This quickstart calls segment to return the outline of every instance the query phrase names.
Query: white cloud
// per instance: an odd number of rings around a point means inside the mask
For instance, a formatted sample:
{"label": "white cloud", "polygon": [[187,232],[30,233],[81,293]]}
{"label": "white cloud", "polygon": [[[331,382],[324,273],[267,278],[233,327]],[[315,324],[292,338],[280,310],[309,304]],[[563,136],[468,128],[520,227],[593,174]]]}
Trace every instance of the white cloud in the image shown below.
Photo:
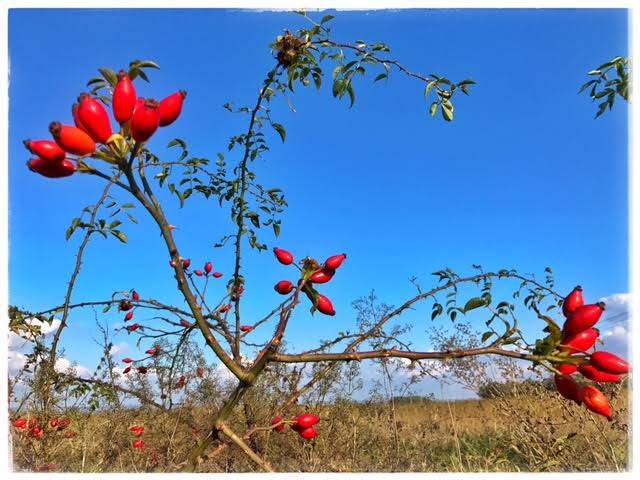
{"label": "white cloud", "polygon": [[28,358],[23,354],[16,351],[9,350],[8,355],[8,371],[10,375],[14,375],[23,368]]}
{"label": "white cloud", "polygon": [[631,335],[629,327],[631,316],[631,293],[620,293],[605,297],[600,300],[606,303],[606,308],[601,321],[597,326],[601,332],[601,339],[604,344],[605,349],[624,357],[628,356],[628,350],[631,339]]}
{"label": "white cloud", "polygon": [[130,346],[125,342],[121,342],[113,345],[110,350],[110,354],[115,356],[116,355],[124,355],[130,352]]}
{"label": "white cloud", "polygon": [[61,357],[57,359],[54,367],[57,372],[62,373],[67,372],[74,369],[77,376],[85,378],[91,377],[92,373],[87,367],[73,363],[69,360],[65,358]]}

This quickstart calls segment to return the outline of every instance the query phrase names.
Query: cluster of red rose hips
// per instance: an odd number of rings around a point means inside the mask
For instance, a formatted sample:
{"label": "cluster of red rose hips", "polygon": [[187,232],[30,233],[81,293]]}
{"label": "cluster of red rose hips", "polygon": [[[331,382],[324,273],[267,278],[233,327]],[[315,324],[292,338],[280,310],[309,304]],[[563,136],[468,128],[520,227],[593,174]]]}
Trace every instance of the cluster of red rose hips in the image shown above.
{"label": "cluster of red rose hips", "polygon": [[[132,434],[136,437],[140,437],[144,434],[144,425],[132,425],[129,429]],[[138,438],[132,442],[132,447],[135,449],[144,449],[146,445],[145,440]]]}
{"label": "cluster of red rose hips", "polygon": [[[29,436],[35,439],[41,439],[45,433],[45,430],[48,426],[48,430],[52,432],[60,432],[68,428],[71,422],[68,418],[53,418],[47,423],[46,421],[44,426],[40,425],[37,418],[33,417],[28,420],[22,416],[12,421],[12,426],[20,431],[27,431]],[[77,435],[76,432],[70,431],[65,434],[65,438],[73,438]]]}
{"label": "cluster of red rose hips", "polygon": [[167,97],[158,103],[154,100],[137,97],[133,83],[126,72],[121,70],[118,75],[118,80],[113,92],[112,103],[114,119],[121,125],[120,134],[113,134],[108,112],[102,102],[87,93],[82,93],[78,98],[78,102],[72,106],[72,114],[75,126],[63,125],[59,122],[52,122],[48,128],[54,140],[24,140],[25,148],[38,157],[30,159],[27,163],[28,169],[50,178],[58,178],[70,176],[77,171],[76,158],[68,158],[67,153],[81,157],[94,155],[97,143],[108,145],[118,138],[129,135],[137,143],[145,142],[154,134],[157,129],[171,124],[179,117],[186,93],[181,90]]}
{"label": "cluster of red rose hips", "polygon": [[282,417],[277,416],[272,419],[271,424],[276,432],[280,433],[284,431],[288,423],[291,429],[299,434],[304,440],[310,440],[316,437],[318,433],[314,427],[319,421],[320,417],[317,415],[309,413],[305,413],[295,417],[290,421],[285,421]]}
{"label": "cluster of red rose hips", "polygon": [[[330,299],[316,291],[312,284],[323,284],[329,282],[333,277],[336,271],[342,264],[347,257],[345,253],[337,255],[331,256],[321,265],[311,258],[307,257],[302,262],[302,277],[301,279],[304,283],[301,290],[306,294],[315,309],[326,315],[332,316],[336,313]],[[278,261],[284,265],[291,265],[294,261],[293,255],[289,252],[280,248],[274,248],[274,253]],[[287,280],[281,280],[274,286],[274,290],[278,293],[284,295],[291,293],[295,288],[294,284]]]}
{"label": "cluster of red rose hips", "polygon": [[578,360],[559,364],[557,368],[558,373],[554,377],[556,388],[562,396],[579,404],[583,404],[588,409],[611,420],[612,412],[608,399],[598,388],[592,385],[580,386],[571,375],[578,372],[584,377],[596,383],[621,382],[621,375],[629,373],[630,369],[629,363],[614,354],[604,351],[596,351],[590,354],[586,353],[595,345],[600,333],[594,326],[600,319],[605,307],[603,302],[585,305],[581,287],[577,286],[563,301],[563,313],[566,318],[562,332],[563,338],[560,347],[560,353],[566,355],[568,360],[577,353],[587,355]]}

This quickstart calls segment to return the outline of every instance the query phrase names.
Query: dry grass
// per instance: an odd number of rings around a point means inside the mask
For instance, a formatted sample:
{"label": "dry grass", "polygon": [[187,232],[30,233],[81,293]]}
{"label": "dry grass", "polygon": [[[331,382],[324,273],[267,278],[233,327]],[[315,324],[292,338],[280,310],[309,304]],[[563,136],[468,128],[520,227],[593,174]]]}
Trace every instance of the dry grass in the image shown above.
{"label": "dry grass", "polygon": [[[436,402],[412,405],[372,404],[368,405],[345,403],[313,407],[322,417],[318,439],[306,443],[288,429],[283,433],[260,433],[252,446],[279,471],[401,472],[406,471],[435,472],[512,471],[616,471],[628,469],[628,400],[625,390],[613,401],[617,414],[614,422],[608,422],[575,405],[560,401],[556,394],[544,391],[537,395],[454,402]],[[73,422],[68,429],[78,431],[74,439],[62,438],[64,432],[45,435],[45,440],[33,440],[14,433],[13,449],[15,470],[34,470],[52,462],[56,471],[81,472],[169,472],[178,470],[207,428],[207,413],[205,408],[185,409],[162,413],[138,410],[69,415]],[[256,472],[256,466],[233,446],[216,458],[202,462],[197,470],[215,472]],[[144,438],[148,446],[145,451],[133,450],[130,445],[133,438],[127,427],[137,423],[145,425]],[[268,412],[253,404],[257,424],[269,424]],[[239,407],[234,419],[236,431],[243,432],[247,428]],[[200,431],[195,435],[191,426],[196,426]]]}

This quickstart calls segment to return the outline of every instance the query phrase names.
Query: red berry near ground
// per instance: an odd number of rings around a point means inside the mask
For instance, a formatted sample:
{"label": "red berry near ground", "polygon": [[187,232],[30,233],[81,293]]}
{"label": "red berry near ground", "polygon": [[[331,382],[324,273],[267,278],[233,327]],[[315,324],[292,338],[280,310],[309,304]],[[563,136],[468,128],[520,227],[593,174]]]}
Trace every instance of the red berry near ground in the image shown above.
{"label": "red berry near ground", "polygon": [[320,418],[318,415],[307,413],[298,416],[294,419],[297,425],[301,426],[301,429],[305,429],[313,426],[319,422]]}
{"label": "red berry near ground", "polygon": [[336,271],[325,267],[316,271],[310,275],[309,280],[312,283],[316,283],[320,284],[325,283],[332,279]]}
{"label": "red berry near ground", "polygon": [[125,322],[128,321],[132,320],[134,316],[134,312],[132,311],[130,311],[125,315],[124,320]]}
{"label": "red berry near ground", "polygon": [[37,158],[31,159],[27,162],[27,166],[30,170],[48,178],[64,178],[73,175],[77,169],[76,164],[70,160],[64,159],[61,161],[50,161],[39,157]]}
{"label": "red berry near ground", "polygon": [[560,348],[561,351],[567,351],[571,353],[583,353],[592,348],[595,344],[599,336],[599,330],[595,328],[591,328],[579,332],[564,339]]}
{"label": "red berry near ground", "polygon": [[334,270],[338,269],[344,261],[346,259],[347,255],[343,253],[344,254],[337,255],[330,257],[325,261],[324,265],[327,269]]}
{"label": "red berry near ground", "polygon": [[567,319],[564,324],[563,329],[565,336],[569,336],[588,329],[596,324],[599,320],[605,308],[605,304],[601,302],[596,304],[584,305],[576,309]]}
{"label": "red berry near ground", "polygon": [[316,308],[322,313],[326,315],[332,316],[336,313],[332,304],[330,300],[324,295],[318,294],[316,301]]}
{"label": "red berry near ground", "polygon": [[602,371],[590,364],[581,365],[578,369],[581,374],[586,378],[593,381],[601,383],[616,383],[621,380],[620,376]]}
{"label": "red berry near ground", "polygon": [[557,370],[563,375],[570,375],[574,373],[579,369],[576,365],[568,364],[558,365]]}
{"label": "red berry near ground", "polygon": [[196,370],[196,373],[197,377],[201,378],[204,377],[205,371],[206,370],[202,367],[198,367]]}
{"label": "red berry near ground", "polygon": [[24,429],[26,429],[28,423],[26,419],[22,418],[18,418],[13,421],[12,424],[15,428],[23,430]]}
{"label": "red berry near ground", "polygon": [[160,126],[167,126],[174,122],[179,116],[181,112],[184,100],[188,92],[181,90],[162,100],[159,105],[160,121]]}
{"label": "red berry near ground", "polygon": [[135,449],[144,449],[146,445],[145,441],[141,439],[139,439],[132,442],[132,447]]}
{"label": "red berry near ground", "polygon": [[72,431],[65,433],[65,438],[72,439],[70,438],[75,438],[77,436],[77,432]]}
{"label": "red berry near ground", "polygon": [[44,160],[51,162],[60,162],[64,160],[66,155],[64,150],[58,146],[55,142],[48,140],[38,140],[34,141],[30,140],[24,140],[24,144],[28,151]]}
{"label": "red berry near ground", "polygon": [[29,434],[33,437],[37,439],[43,438],[42,437],[44,433],[44,432],[40,427],[36,426],[34,426],[34,427],[30,429]]}
{"label": "red berry near ground", "polygon": [[302,438],[306,440],[310,440],[316,437],[317,436],[317,432],[313,427],[309,427],[300,431],[299,434]]}
{"label": "red berry near ground", "polygon": [[247,333],[252,331],[253,329],[253,327],[248,325],[241,325],[240,327],[240,331]]}
{"label": "red berry near ground", "polygon": [[134,425],[133,427],[132,425],[129,429],[132,433],[134,435],[138,437],[144,434],[144,426],[140,425]]}
{"label": "red berry near ground", "polygon": [[576,286],[568,296],[563,300],[562,309],[564,316],[567,317],[572,313],[578,308],[584,305],[583,295],[581,286]]}
{"label": "red berry near ground", "polygon": [[49,130],[58,146],[67,152],[78,155],[87,155],[92,153],[95,151],[96,147],[95,141],[84,131],[74,126],[63,125],[58,122],[52,122],[49,126]]}
{"label": "red berry near ground", "polygon": [[211,262],[206,262],[204,266],[204,270],[206,274],[210,274],[212,272],[213,266]]}
{"label": "red berry near ground", "polygon": [[132,363],[134,361],[131,358],[127,357],[122,360],[123,363],[128,364]]}
{"label": "red berry near ground", "polygon": [[56,418],[54,418],[50,420],[49,424],[51,428],[57,428],[58,424],[59,424],[59,420]]}
{"label": "red berry near ground", "polygon": [[614,374],[627,374],[630,370],[630,366],[628,362],[617,356],[609,352],[603,351],[595,351],[590,358],[590,363],[598,369],[604,372]]}
{"label": "red berry near ground", "polygon": [[600,390],[593,386],[587,385],[580,390],[580,398],[585,406],[590,410],[611,420],[611,408],[608,400],[604,394]]}
{"label": "red berry near ground", "polygon": [[291,293],[295,287],[294,287],[293,283],[287,280],[281,280],[283,281],[279,281],[274,287],[274,290],[278,293],[284,295]]}
{"label": "red berry near ground", "polygon": [[77,117],[84,129],[95,142],[101,143],[105,144],[112,134],[112,129],[110,124],[109,115],[102,103],[85,93],[80,95],[78,102]]}
{"label": "red berry near ground", "polygon": [[113,94],[113,110],[114,118],[121,124],[126,122],[131,119],[136,104],[137,98],[135,88],[127,73],[122,69],[118,74],[118,81]]}
{"label": "red berry near ground", "polygon": [[293,257],[291,253],[283,249],[278,248],[274,248],[273,250],[276,257],[279,262],[284,265],[289,265],[294,262],[293,261]]}
{"label": "red berry near ground", "polygon": [[131,134],[135,141],[140,142],[145,142],[154,134],[158,127],[160,119],[159,112],[158,103],[150,98],[141,102],[138,102],[131,119]]}
{"label": "red berry near ground", "polygon": [[220,272],[215,272],[211,275],[215,278],[220,278],[224,275]]}
{"label": "red berry near ground", "polygon": [[139,301],[140,299],[140,297],[137,291],[134,290],[132,293],[132,300],[135,301]]}
{"label": "red berry near ground", "polygon": [[203,274],[202,270],[198,269],[194,271],[194,274],[199,277],[203,276]]}
{"label": "red berry near ground", "polygon": [[[276,425],[283,421],[283,418],[279,416],[275,416],[271,421],[271,425]],[[279,433],[283,432],[285,429],[286,425],[283,423],[273,428],[273,430]]]}
{"label": "red berry near ground", "polygon": [[562,396],[579,404],[581,401],[579,393],[579,386],[571,377],[567,376],[559,375],[555,375],[554,378],[555,385],[558,392]]}
{"label": "red berry near ground", "polygon": [[190,267],[191,261],[190,259],[183,259],[182,261],[182,265],[183,269],[188,269]]}

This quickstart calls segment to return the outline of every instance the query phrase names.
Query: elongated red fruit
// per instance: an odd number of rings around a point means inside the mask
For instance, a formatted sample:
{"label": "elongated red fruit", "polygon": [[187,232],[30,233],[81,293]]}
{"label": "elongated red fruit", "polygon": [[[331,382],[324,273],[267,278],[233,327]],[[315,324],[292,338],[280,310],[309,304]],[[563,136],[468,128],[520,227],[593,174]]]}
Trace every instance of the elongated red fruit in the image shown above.
{"label": "elongated red fruit", "polygon": [[70,176],[76,172],[77,168],[75,163],[67,159],[60,161],[49,161],[39,157],[31,159],[27,162],[27,166],[30,170],[48,178],[61,178]]}
{"label": "elongated red fruit", "polygon": [[122,360],[123,363],[128,364],[132,363],[134,361],[131,358],[127,357]]}
{"label": "elongated red fruit", "polygon": [[335,273],[335,271],[325,267],[316,271],[310,275],[309,280],[312,283],[317,283],[319,284],[326,283],[331,280]]}
{"label": "elongated red fruit", "polygon": [[132,81],[124,70],[120,70],[118,74],[118,81],[113,94],[113,111],[114,117],[120,124],[124,123],[131,119],[136,103],[137,98],[135,88]]}
{"label": "elongated red fruit", "polygon": [[579,393],[579,386],[571,377],[562,375],[555,375],[554,378],[555,385],[557,390],[562,396],[579,404],[581,401]]}
{"label": "elongated red fruit", "polygon": [[603,351],[596,351],[591,355],[590,362],[593,366],[602,371],[613,374],[627,374],[630,370],[630,366],[628,362],[617,356],[609,352]]}
{"label": "elongated red fruit", "polygon": [[49,125],[49,129],[55,141],[64,151],[78,155],[85,155],[93,153],[95,151],[96,145],[93,139],[84,131],[74,126],[63,125],[58,122],[53,122]]}
{"label": "elongated red fruit", "polygon": [[133,290],[135,291],[132,291],[132,300],[135,301],[139,301],[140,299],[140,297],[137,291]]}
{"label": "elongated red fruit", "polygon": [[112,134],[112,129],[110,124],[109,115],[103,104],[86,93],[82,93],[78,99],[77,117],[86,131],[92,139],[96,142],[105,144]]}
{"label": "elongated red fruit", "polygon": [[145,440],[139,439],[132,442],[132,447],[135,449],[144,449],[146,446]]}
{"label": "elongated red fruit", "polygon": [[313,426],[318,423],[321,418],[317,415],[309,413],[305,413],[298,416],[294,419],[301,429],[305,429]]}
{"label": "elongated red fruit", "polygon": [[591,385],[586,385],[580,391],[580,398],[585,406],[590,410],[611,420],[612,413],[609,402],[605,395],[597,388]]}
{"label": "elongated red fruit", "polygon": [[240,327],[240,331],[245,332],[245,333],[249,332],[253,330],[253,327],[248,325],[241,325]]}
{"label": "elongated red fruit", "polygon": [[596,324],[599,320],[605,308],[605,304],[601,302],[596,304],[584,305],[576,309],[567,319],[564,324],[563,331],[566,337],[588,329]]}
{"label": "elongated red fruit", "polygon": [[578,369],[581,374],[586,378],[593,381],[603,383],[616,383],[620,381],[620,376],[602,371],[590,364],[581,365]]}
{"label": "elongated red fruit", "polygon": [[557,369],[561,374],[566,375],[570,375],[574,373],[579,369],[576,365],[568,364],[562,364],[557,367]]}
{"label": "elongated red fruit", "polygon": [[207,273],[205,274],[210,274],[213,268],[213,266],[211,262],[206,262],[204,266],[204,271]]}
{"label": "elongated red fruit", "polygon": [[133,113],[131,120],[131,136],[138,142],[145,142],[155,133],[159,125],[160,118],[159,113],[158,103],[151,99],[138,99],[138,103]]}
{"label": "elongated red fruit", "polygon": [[284,265],[289,265],[294,262],[293,261],[293,257],[291,253],[283,249],[279,248],[274,248],[273,250],[276,257],[279,262]]}
{"label": "elongated red fruit", "polygon": [[316,437],[317,436],[317,432],[313,427],[309,427],[300,431],[299,434],[302,438],[306,440],[310,440]]}
{"label": "elongated red fruit", "polygon": [[[276,425],[283,421],[283,418],[279,416],[275,416],[271,421],[271,425]],[[284,431],[286,426],[284,423],[280,424],[272,429],[279,433],[280,433]]]}
{"label": "elongated red fruit", "polygon": [[140,425],[134,425],[129,428],[129,429],[133,434],[134,435],[138,437],[142,435],[144,432],[144,426]]}
{"label": "elongated red fruit", "polygon": [[64,160],[66,155],[64,151],[55,142],[48,140],[38,140],[34,141],[30,140],[24,140],[24,145],[32,154],[36,155],[42,159],[52,162],[59,162]]}
{"label": "elongated red fruit", "polygon": [[327,259],[324,264],[325,267],[331,270],[335,270],[339,268],[343,262],[347,257],[347,255],[343,253],[338,255],[332,256]]}
{"label": "elongated red fruit", "polygon": [[274,290],[278,293],[283,295],[287,295],[293,291],[294,287],[293,283],[287,280],[281,280],[283,281],[279,281],[274,287]]}
{"label": "elongated red fruit", "polygon": [[84,131],[86,133],[88,133],[87,130],[82,123],[79,118],[78,114],[78,110],[79,106],[77,102],[72,105],[72,114],[74,121],[75,126],[80,129]]}
{"label": "elongated red fruit", "polygon": [[562,342],[561,351],[568,351],[571,353],[582,353],[592,348],[595,344],[599,336],[599,330],[595,328],[589,328],[568,337]]}
{"label": "elongated red fruit", "polygon": [[324,295],[318,294],[316,301],[316,308],[322,313],[326,315],[332,316],[336,313],[332,304],[330,300]]}
{"label": "elongated red fruit", "polygon": [[581,286],[576,286],[572,291],[564,300],[562,306],[562,310],[565,317],[568,317],[572,313],[578,308],[584,305],[583,295]]}
{"label": "elongated red fruit", "polygon": [[132,311],[130,311],[125,315],[124,320],[126,322],[132,320],[134,316],[134,312]]}
{"label": "elongated red fruit", "polygon": [[184,99],[186,98],[187,92],[183,90],[181,90],[162,100],[159,105],[160,117],[160,126],[167,126],[174,122],[180,115],[182,108]]}

